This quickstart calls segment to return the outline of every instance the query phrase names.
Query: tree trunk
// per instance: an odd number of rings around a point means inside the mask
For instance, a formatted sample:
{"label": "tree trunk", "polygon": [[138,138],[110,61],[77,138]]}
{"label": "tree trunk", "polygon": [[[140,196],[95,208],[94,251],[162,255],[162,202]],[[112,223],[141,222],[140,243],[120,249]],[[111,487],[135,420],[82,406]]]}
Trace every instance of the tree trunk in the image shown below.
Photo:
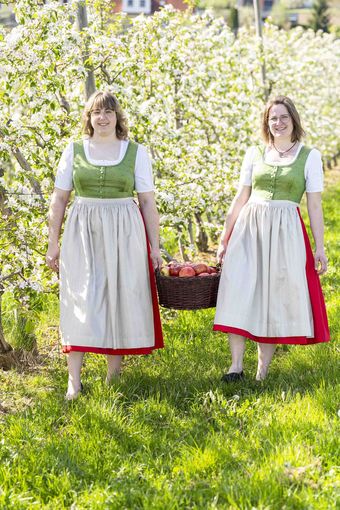
{"label": "tree trunk", "polygon": [[[12,350],[12,348],[5,340],[2,324],[2,297],[4,292],[4,288],[2,283],[1,282],[1,272],[0,274],[0,354],[2,354],[8,352]],[[5,192],[4,188],[0,185],[0,211],[3,216],[5,213]],[[4,175],[4,171],[1,167],[0,170],[0,177]]]}
{"label": "tree trunk", "polygon": [[203,224],[202,218],[200,213],[195,213],[195,217],[197,229],[196,242],[197,247],[200,251],[204,252],[208,251],[208,237],[204,229]]}
{"label": "tree trunk", "polygon": [[2,301],[3,289],[4,288],[0,287],[0,354],[3,354],[13,350],[11,346],[5,340],[2,324],[2,306],[1,308]]}
{"label": "tree trunk", "polygon": [[[94,75],[92,68],[88,65],[89,53],[89,42],[87,38],[85,40],[85,48],[82,56],[85,68],[87,73],[85,83],[85,90],[86,100],[96,91]],[[86,6],[86,0],[78,0],[78,6],[77,15],[78,21],[79,31],[82,32],[84,28],[88,28],[88,22]]]}
{"label": "tree trunk", "polygon": [[182,260],[187,261],[189,260],[188,256],[185,251],[185,247],[182,240],[181,235],[180,236],[178,240],[179,249]]}
{"label": "tree trunk", "polygon": [[193,226],[193,222],[191,218],[190,218],[188,222],[188,230],[190,243],[193,247],[195,243],[194,239]]}
{"label": "tree trunk", "polygon": [[[210,229],[209,234],[210,238],[213,243],[216,243],[218,240],[218,236],[216,232],[217,231],[211,230]],[[212,218],[210,213],[208,211],[206,214],[208,222],[211,224],[215,222],[214,221]]]}

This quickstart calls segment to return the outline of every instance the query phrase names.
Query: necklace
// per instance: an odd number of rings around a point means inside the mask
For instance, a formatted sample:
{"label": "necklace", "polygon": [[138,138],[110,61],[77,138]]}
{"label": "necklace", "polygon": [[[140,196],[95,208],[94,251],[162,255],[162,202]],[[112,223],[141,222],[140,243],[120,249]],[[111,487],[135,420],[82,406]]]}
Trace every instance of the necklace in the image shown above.
{"label": "necklace", "polygon": [[284,151],[279,151],[276,147],[274,143],[273,144],[274,149],[276,150],[279,155],[280,158],[283,158],[285,155],[287,153],[295,146],[297,142],[295,141],[293,145],[291,147]]}

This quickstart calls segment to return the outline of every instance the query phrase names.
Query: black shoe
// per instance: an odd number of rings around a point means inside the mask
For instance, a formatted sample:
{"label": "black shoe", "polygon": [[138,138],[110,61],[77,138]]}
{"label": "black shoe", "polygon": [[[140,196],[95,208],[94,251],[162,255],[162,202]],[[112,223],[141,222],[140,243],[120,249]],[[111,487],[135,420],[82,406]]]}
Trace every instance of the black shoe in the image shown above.
{"label": "black shoe", "polygon": [[228,373],[224,374],[221,379],[221,381],[226,382],[234,382],[239,381],[244,379],[244,372],[242,371],[239,373],[234,373],[236,372]]}

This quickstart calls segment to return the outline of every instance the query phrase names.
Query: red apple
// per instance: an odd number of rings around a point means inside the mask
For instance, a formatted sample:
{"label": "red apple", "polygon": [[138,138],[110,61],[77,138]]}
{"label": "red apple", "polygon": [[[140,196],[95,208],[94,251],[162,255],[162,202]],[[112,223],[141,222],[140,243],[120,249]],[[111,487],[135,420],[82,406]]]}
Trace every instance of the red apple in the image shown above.
{"label": "red apple", "polygon": [[209,274],[216,274],[217,272],[216,268],[209,266],[208,269]]}
{"label": "red apple", "polygon": [[187,266],[180,268],[179,275],[177,276],[182,277],[190,277],[195,276],[195,270],[191,267]]}
{"label": "red apple", "polygon": [[197,275],[208,272],[208,268],[206,264],[202,263],[198,263],[193,265],[193,268],[196,274]]}
{"label": "red apple", "polygon": [[209,276],[211,274],[207,272],[203,272],[197,275],[199,277]]}
{"label": "red apple", "polygon": [[171,265],[169,268],[169,275],[172,276],[178,276],[181,269],[181,266],[179,265]]}

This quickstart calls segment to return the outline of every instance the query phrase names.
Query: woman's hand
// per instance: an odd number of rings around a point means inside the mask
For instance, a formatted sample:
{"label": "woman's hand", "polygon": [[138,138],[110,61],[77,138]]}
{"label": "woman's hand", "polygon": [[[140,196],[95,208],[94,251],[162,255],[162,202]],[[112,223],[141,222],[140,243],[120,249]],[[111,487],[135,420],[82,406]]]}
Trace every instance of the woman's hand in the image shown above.
{"label": "woman's hand", "polygon": [[323,249],[317,249],[314,254],[315,268],[319,275],[326,273],[327,269],[327,258]]}
{"label": "woman's hand", "polygon": [[56,246],[49,246],[48,249],[46,256],[46,262],[47,264],[50,268],[51,269],[56,272],[59,272],[59,260],[60,250],[58,245],[54,245]]}
{"label": "woman's hand", "polygon": [[219,264],[222,264],[224,260],[224,257],[226,252],[227,244],[223,244],[221,242],[218,248],[216,257]]}
{"label": "woman's hand", "polygon": [[151,248],[150,255],[152,263],[154,269],[161,269],[163,262],[159,248],[157,249],[155,249]]}
{"label": "woman's hand", "polygon": [[324,226],[322,209],[321,196],[321,192],[307,192],[307,205],[311,228],[315,243],[314,264],[315,269],[319,275],[324,274],[327,270],[327,259],[324,250]]}

